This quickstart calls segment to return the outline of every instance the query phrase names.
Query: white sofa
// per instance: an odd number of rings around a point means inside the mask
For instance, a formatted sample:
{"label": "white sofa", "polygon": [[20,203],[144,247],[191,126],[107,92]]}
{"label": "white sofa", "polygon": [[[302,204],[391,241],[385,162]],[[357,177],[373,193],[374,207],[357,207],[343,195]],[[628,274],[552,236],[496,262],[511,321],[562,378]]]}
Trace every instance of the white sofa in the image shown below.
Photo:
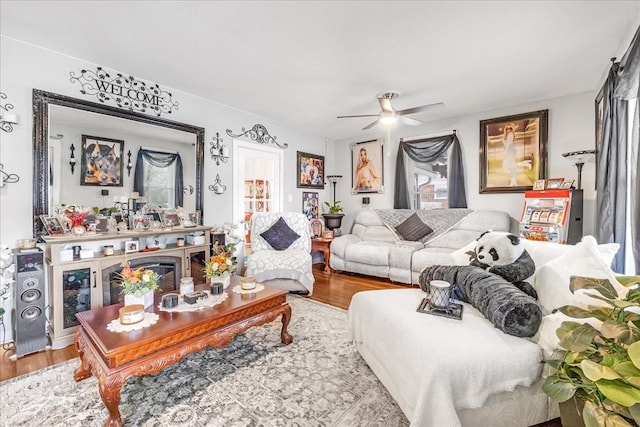
{"label": "white sofa", "polygon": [[529,340],[504,334],[496,328],[473,307],[465,302],[462,320],[450,319],[417,312],[417,307],[426,295],[419,289],[399,289],[361,292],[354,295],[349,308],[349,330],[358,351],[388,390],[413,425],[423,427],[472,426],[530,426],[559,417],[558,406],[541,391],[543,362],[559,346],[555,331],[566,318],[560,313],[551,314],[552,310],[562,305],[592,303],[592,299],[568,290],[570,275],[615,279],[609,267],[617,249],[615,244],[597,245],[591,236],[576,245],[563,245],[525,240],[525,246],[536,264],[536,272],[529,280],[537,291],[544,316],[538,334]]}
{"label": "white sofa", "polygon": [[[445,232],[425,243],[413,241],[404,241],[381,220],[374,210],[366,209],[358,212],[355,217],[351,233],[335,238],[331,245],[330,267],[335,270],[343,271],[387,278],[395,282],[417,285],[420,272],[427,266],[453,263],[449,254],[476,239],[481,233],[490,229],[494,231],[509,231],[510,217],[506,212],[487,210],[474,211],[462,219]],[[430,211],[420,211],[428,217]],[[408,215],[415,211],[403,210]],[[443,210],[433,210],[434,214]]]}

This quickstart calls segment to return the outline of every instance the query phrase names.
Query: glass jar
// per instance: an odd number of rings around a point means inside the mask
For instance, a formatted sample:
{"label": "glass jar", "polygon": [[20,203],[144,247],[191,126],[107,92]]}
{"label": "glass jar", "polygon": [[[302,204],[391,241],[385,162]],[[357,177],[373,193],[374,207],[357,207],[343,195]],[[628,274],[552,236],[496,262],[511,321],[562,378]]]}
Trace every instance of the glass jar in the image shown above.
{"label": "glass jar", "polygon": [[105,256],[109,256],[114,254],[114,249],[113,245],[104,245],[103,248],[103,255]]}
{"label": "glass jar", "polygon": [[194,291],[194,285],[193,278],[191,277],[184,277],[180,279],[180,294],[183,295],[190,293]]}

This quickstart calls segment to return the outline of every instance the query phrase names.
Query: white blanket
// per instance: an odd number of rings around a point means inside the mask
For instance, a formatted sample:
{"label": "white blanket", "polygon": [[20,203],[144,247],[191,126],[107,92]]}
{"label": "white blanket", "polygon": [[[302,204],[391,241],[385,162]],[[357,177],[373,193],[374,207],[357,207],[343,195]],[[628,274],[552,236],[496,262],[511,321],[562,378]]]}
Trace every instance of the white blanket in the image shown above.
{"label": "white blanket", "polygon": [[489,396],[495,393],[511,391],[517,386],[529,386],[540,377],[542,356],[541,349],[530,341],[505,334],[496,328],[469,304],[464,304],[463,321],[418,313],[416,309],[425,294],[419,289],[362,291],[354,295],[349,310],[349,331],[360,353],[397,402],[413,426],[432,427],[461,426],[456,411],[482,406]]}

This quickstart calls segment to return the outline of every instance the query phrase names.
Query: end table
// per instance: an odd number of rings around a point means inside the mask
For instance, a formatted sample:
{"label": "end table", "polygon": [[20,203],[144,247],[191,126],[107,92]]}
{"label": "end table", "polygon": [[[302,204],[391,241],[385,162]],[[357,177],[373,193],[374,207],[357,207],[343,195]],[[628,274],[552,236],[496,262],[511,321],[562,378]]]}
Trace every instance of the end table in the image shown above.
{"label": "end table", "polygon": [[311,251],[312,253],[318,251],[322,252],[324,256],[325,264],[324,272],[331,273],[331,270],[329,262],[330,258],[330,245],[333,239],[311,238],[312,246]]}

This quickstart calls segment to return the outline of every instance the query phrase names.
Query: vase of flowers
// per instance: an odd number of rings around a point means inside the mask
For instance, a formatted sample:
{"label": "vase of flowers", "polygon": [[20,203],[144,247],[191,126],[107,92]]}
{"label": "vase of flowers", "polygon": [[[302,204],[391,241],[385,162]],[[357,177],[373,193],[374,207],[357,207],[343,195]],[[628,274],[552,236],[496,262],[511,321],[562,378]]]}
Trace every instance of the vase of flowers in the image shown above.
{"label": "vase of flowers", "polygon": [[226,289],[230,283],[230,275],[234,272],[237,262],[237,258],[233,255],[235,251],[235,243],[231,243],[224,246],[224,249],[217,253],[211,256],[210,260],[206,265],[204,271],[205,277],[212,283],[223,283],[223,288]]}
{"label": "vase of flowers", "polygon": [[154,297],[154,292],[158,287],[158,281],[160,277],[157,273],[152,270],[140,268],[132,269],[127,261],[120,272],[121,284],[121,292],[124,296],[124,305],[142,304],[146,308],[153,305]]}

